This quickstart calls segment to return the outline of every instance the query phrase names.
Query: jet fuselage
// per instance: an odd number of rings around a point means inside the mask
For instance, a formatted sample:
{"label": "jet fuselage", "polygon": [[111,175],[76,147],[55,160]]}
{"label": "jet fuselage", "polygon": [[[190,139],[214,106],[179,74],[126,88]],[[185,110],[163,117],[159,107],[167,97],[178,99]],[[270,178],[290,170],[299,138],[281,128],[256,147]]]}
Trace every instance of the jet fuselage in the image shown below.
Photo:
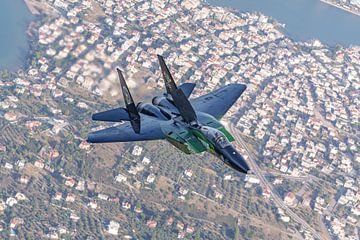
{"label": "jet fuselage", "polygon": [[[185,122],[178,116],[180,116],[176,108],[171,101],[165,97],[155,97],[153,103],[142,103],[138,105],[138,111],[143,114],[159,119],[157,120],[169,121],[175,123],[175,125],[180,126],[182,130],[179,133],[181,139],[172,137],[170,136],[175,133],[173,131],[166,140],[182,151],[189,154],[199,152],[199,142],[202,146],[202,149],[220,158],[224,163],[238,171],[244,173],[248,172],[249,168],[244,159],[233,146],[229,141],[233,141],[233,137],[231,135],[218,120],[204,113],[197,113],[203,116],[201,117],[199,122],[195,122],[191,124]],[[198,141],[184,141],[180,134],[185,130],[188,134],[193,135],[189,138],[196,138]],[[217,126],[218,128],[211,127],[206,125],[206,122],[211,123],[212,126]],[[155,101],[160,99],[162,101]]]}

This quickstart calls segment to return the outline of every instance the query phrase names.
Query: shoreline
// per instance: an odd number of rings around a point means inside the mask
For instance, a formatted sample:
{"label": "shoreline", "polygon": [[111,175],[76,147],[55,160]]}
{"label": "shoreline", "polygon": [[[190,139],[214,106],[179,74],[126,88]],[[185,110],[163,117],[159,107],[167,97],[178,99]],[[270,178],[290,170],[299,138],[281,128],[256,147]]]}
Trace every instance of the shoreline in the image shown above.
{"label": "shoreline", "polygon": [[38,2],[35,0],[23,0],[25,4],[29,10],[31,14],[35,16],[38,15],[45,14],[49,15],[53,15],[57,13],[57,10],[46,3],[42,3]]}
{"label": "shoreline", "polygon": [[[280,4],[284,1],[279,0],[269,1],[271,4],[264,4],[264,7],[259,7],[263,3],[258,0],[254,0],[254,4],[236,4],[232,1],[226,0],[221,4],[213,0],[204,0],[206,4],[217,7],[221,7],[232,10],[234,9],[243,12],[260,13],[281,24],[286,24],[284,28],[282,25],[280,31],[287,37],[298,42],[308,42],[315,39],[319,40],[323,44],[329,47],[335,47],[339,45],[345,47],[360,46],[358,31],[353,31],[350,26],[358,26],[360,23],[360,19],[352,16],[360,16],[360,12],[356,11],[351,11],[348,9],[334,4],[331,0],[308,1],[312,3],[308,5],[306,0],[304,4],[300,3],[294,6]],[[308,8],[315,8],[315,11],[309,11],[311,15],[311,19],[315,19],[314,28],[307,28],[295,21],[293,16],[282,13],[286,11],[278,11],[270,2],[278,3],[280,6],[293,11],[298,6]],[[331,22],[335,27],[329,35],[325,29],[329,26]],[[331,15],[336,13],[341,17],[340,21],[335,21]],[[326,18],[330,18],[330,22],[322,22],[323,15]],[[316,6],[321,9],[320,14],[316,11]],[[304,21],[310,24],[314,24],[307,19]],[[304,17],[302,13],[298,15]],[[341,34],[336,34],[336,32],[341,32]]]}
{"label": "shoreline", "polygon": [[[8,47],[14,51],[13,55],[14,54],[20,56],[16,60],[4,61],[1,62],[0,70],[6,70],[12,73],[22,70],[26,69],[29,57],[31,47],[31,43],[32,37],[29,30],[33,25],[33,23],[37,16],[36,14],[40,14],[40,12],[35,8],[33,6],[29,1],[23,0],[23,4],[26,6],[22,5],[18,12],[24,17],[21,24],[18,23],[14,25],[10,25],[15,28],[16,28],[14,37],[17,38],[10,44],[15,44]],[[21,30],[21,34],[15,33],[18,32],[18,28],[22,29]],[[4,55],[0,57],[2,59],[8,58]],[[11,19],[12,22],[15,19]],[[21,35],[24,33],[24,36]]]}
{"label": "shoreline", "polygon": [[41,13],[36,9],[36,5],[33,1],[29,0],[23,0],[25,4],[29,10],[32,15],[38,15]]}
{"label": "shoreline", "polygon": [[359,12],[349,9],[346,8],[333,2],[330,0],[320,0],[321,2],[337,8],[347,12],[355,15],[360,17],[360,12]]}

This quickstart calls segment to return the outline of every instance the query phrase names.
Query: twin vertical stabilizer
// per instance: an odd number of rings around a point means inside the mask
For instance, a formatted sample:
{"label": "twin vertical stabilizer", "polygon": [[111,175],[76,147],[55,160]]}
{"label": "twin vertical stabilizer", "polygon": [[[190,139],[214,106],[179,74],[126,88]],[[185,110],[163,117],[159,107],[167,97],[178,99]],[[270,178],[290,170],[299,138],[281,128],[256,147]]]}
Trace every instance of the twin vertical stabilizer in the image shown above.
{"label": "twin vertical stabilizer", "polygon": [[182,90],[178,88],[177,87],[167,66],[162,56],[158,55],[158,58],[165,83],[165,85],[167,92],[172,98],[174,104],[179,111],[180,114],[185,121],[185,122],[190,123],[196,123],[197,121],[197,117],[195,112],[191,104],[187,98]]}
{"label": "twin vertical stabilizer", "polygon": [[[186,83],[182,85],[178,88],[175,83],[171,74],[162,56],[158,55],[159,62],[161,67],[161,69],[165,82],[166,91],[170,98],[169,99],[175,106],[186,123],[193,124],[197,123],[197,117],[195,112],[188,98],[196,85],[191,83]],[[132,127],[135,133],[140,134],[140,115],[126,83],[123,75],[121,70],[117,67],[117,71],[119,78],[125,104],[125,108],[119,108],[99,113],[93,114],[92,119],[98,121],[108,121],[113,122],[130,121]]]}
{"label": "twin vertical stabilizer", "polygon": [[136,106],[132,97],[129,90],[122,73],[120,69],[118,67],[117,69],[118,75],[120,80],[121,88],[123,95],[126,108],[128,112],[130,118],[130,122],[133,129],[135,133],[140,133],[140,116],[137,110]]}

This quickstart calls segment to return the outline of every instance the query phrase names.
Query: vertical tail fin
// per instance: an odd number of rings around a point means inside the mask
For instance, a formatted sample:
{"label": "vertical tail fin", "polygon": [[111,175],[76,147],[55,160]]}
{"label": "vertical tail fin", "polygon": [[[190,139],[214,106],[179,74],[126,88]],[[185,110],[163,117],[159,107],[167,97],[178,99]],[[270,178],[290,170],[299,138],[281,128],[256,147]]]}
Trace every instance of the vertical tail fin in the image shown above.
{"label": "vertical tail fin", "polygon": [[158,55],[158,59],[160,64],[161,69],[165,82],[166,89],[168,94],[170,94],[172,98],[175,105],[179,111],[183,119],[188,123],[197,122],[197,117],[195,112],[191,104],[181,89],[178,89],[168,68],[162,56]]}
{"label": "vertical tail fin", "polygon": [[173,92],[178,89],[170,72],[162,56],[158,55],[157,54],[158,58],[165,83],[166,90],[168,94],[172,95],[172,91]]}
{"label": "vertical tail fin", "polygon": [[135,133],[139,134],[140,132],[140,116],[138,112],[133,99],[131,95],[127,85],[123,76],[122,72],[118,67],[117,70],[120,82],[126,108],[130,117],[130,122],[133,129]]}

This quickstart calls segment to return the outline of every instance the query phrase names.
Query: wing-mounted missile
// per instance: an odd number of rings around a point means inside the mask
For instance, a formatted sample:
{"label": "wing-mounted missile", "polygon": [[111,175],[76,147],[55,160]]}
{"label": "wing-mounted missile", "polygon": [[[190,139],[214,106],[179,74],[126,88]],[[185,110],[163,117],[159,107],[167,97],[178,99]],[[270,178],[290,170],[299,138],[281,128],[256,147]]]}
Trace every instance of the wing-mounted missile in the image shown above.
{"label": "wing-mounted missile", "polygon": [[186,123],[196,123],[197,121],[197,117],[195,112],[191,104],[182,90],[178,88],[177,87],[169,70],[162,56],[158,55],[158,58],[165,83],[166,90],[168,94],[172,97],[172,100],[174,104],[179,111],[180,114]]}
{"label": "wing-mounted missile", "polygon": [[127,111],[129,116],[131,125],[135,133],[139,134],[140,132],[140,116],[137,110],[136,106],[132,97],[129,90],[122,73],[120,69],[118,67],[117,70],[121,86],[121,88],[123,95],[126,108]]}

